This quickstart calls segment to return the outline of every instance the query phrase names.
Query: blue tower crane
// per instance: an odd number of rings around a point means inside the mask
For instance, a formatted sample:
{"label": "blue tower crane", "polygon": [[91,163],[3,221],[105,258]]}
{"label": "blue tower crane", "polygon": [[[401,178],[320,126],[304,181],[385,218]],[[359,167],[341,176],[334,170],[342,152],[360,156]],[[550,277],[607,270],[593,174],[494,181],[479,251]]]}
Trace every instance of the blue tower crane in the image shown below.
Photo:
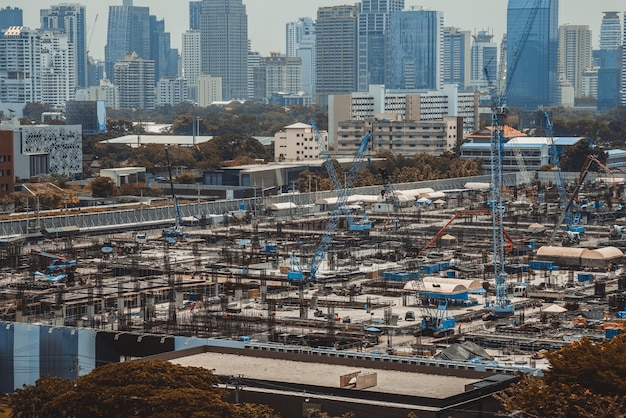
{"label": "blue tower crane", "polygon": [[[341,215],[345,213],[345,208],[348,197],[364,158],[366,148],[371,136],[368,134],[362,138],[360,146],[353,159],[353,162],[346,176],[346,185],[337,189],[337,202],[334,209],[329,212],[329,219],[323,234],[310,264],[309,277],[305,277],[305,271],[295,254],[292,253],[290,259],[291,265],[287,275],[289,282],[302,282],[308,280],[315,282],[317,281],[317,272],[322,261],[325,257],[335,234]],[[320,154],[324,156],[324,164],[329,173],[329,175],[337,181],[336,171],[332,162],[328,156],[328,152],[326,147],[322,150],[322,141],[318,142],[320,149]],[[313,123],[314,131],[317,129]],[[315,137],[317,140],[318,130]]]}
{"label": "blue tower crane", "polygon": [[352,212],[347,206],[347,199],[350,194],[358,173],[361,169],[364,160],[367,143],[362,143],[354,158],[349,171],[346,175],[344,183],[340,182],[327,145],[320,133],[315,122],[311,121],[312,130],[321,156],[324,160],[324,166],[328,173],[332,184],[338,195],[341,193],[346,193],[346,201],[340,205],[338,200],[336,207],[340,209],[342,213],[346,218],[351,231],[363,231],[371,229],[372,223],[368,218],[367,212],[360,221],[355,220]]}
{"label": "blue tower crane", "polygon": [[519,63],[519,59],[522,54],[541,4],[541,0],[535,0],[535,4],[531,10],[523,32],[518,44],[513,52],[515,57],[510,68],[508,68],[505,86],[503,91],[499,91],[491,79],[487,67],[483,69],[490,85],[491,105],[492,109],[491,132],[491,199],[493,246],[494,261],[493,265],[495,280],[495,289],[496,299],[491,312],[497,317],[508,317],[514,314],[515,309],[508,297],[508,285],[506,281],[507,274],[505,270],[505,252],[503,220],[503,215],[505,206],[502,191],[504,186],[502,165],[505,122],[507,110],[506,105],[506,96]]}

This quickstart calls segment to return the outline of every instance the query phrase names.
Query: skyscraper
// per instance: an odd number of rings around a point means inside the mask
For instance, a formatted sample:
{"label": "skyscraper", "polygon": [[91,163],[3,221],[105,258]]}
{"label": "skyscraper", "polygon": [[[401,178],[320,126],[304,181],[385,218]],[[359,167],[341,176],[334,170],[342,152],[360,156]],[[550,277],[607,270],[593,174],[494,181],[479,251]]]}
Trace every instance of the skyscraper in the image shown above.
{"label": "skyscraper", "polygon": [[388,55],[387,66],[386,86],[391,89],[420,89],[437,90],[442,87],[443,13],[438,11],[420,10],[407,10],[409,11],[391,12],[390,17],[390,27],[387,51]]}
{"label": "skyscraper", "polygon": [[622,32],[621,23],[619,12],[604,12],[600,32],[600,49],[597,54],[598,76],[597,88],[598,92],[597,110],[604,111],[617,107],[621,101],[620,93],[621,85],[621,69],[622,65],[621,60]]}
{"label": "skyscraper", "polygon": [[559,27],[559,46],[558,51],[559,63],[559,78],[566,80],[574,87],[574,98],[582,97],[582,81],[584,72],[593,68],[592,55],[592,35],[591,31],[587,25],[563,25]]}
{"label": "skyscraper", "polygon": [[357,87],[357,18],[359,11],[359,4],[329,7],[322,7],[318,9],[316,27],[316,103],[323,108],[327,107],[328,94],[349,93],[355,91]]}
{"label": "skyscraper", "polygon": [[[533,3],[526,0],[509,0],[507,12],[507,77],[508,88],[507,101],[509,106],[533,110],[541,106],[552,106],[557,103],[558,59],[558,0],[541,0],[537,6]],[[519,50],[523,39],[528,29],[529,18],[533,12],[533,7],[538,7],[537,13],[523,49]],[[512,77],[510,73],[515,64],[517,66]]]}
{"label": "skyscraper", "polygon": [[155,81],[165,77],[176,77],[178,74],[178,51],[171,48],[170,33],[165,31],[165,23],[163,19],[159,20],[154,16],[150,14],[150,54],[147,58],[155,61]]}
{"label": "skyscraper", "polygon": [[187,80],[187,85],[189,90],[188,97],[193,101],[198,101],[198,78],[201,73],[201,49],[200,45],[201,35],[199,30],[189,30],[182,34],[181,68],[181,76]]}
{"label": "skyscraper", "polygon": [[201,25],[202,73],[216,77],[221,77],[223,90],[222,95],[225,100],[232,99],[247,99],[248,63],[248,33],[246,9],[241,0],[204,0],[202,4]]}
{"label": "skyscraper", "polygon": [[41,30],[57,31],[67,34],[68,42],[72,45],[74,52],[74,72],[76,76],[74,89],[79,88],[86,88],[88,85],[87,61],[86,28],[86,9],[84,5],[63,3],[59,5],[54,5],[49,9],[44,9],[40,10]]}
{"label": "skyscraper", "polygon": [[358,91],[368,91],[369,84],[384,84],[385,80],[385,73],[386,45],[385,40],[388,28],[389,12],[404,10],[405,0],[362,0],[361,11],[358,16],[358,65]]}
{"label": "skyscraper", "polygon": [[311,96],[315,96],[316,87],[316,24],[314,20],[308,17],[304,17],[295,22],[290,22],[286,24],[286,55],[291,57],[296,56],[301,58],[302,62],[302,90]]}
{"label": "skyscraper", "polygon": [[125,56],[123,60],[118,60],[114,66],[114,76],[116,80],[116,85],[118,89],[118,101],[120,109],[136,109],[151,110],[155,108],[156,102],[155,79],[155,61],[142,59],[135,52],[128,52]]}
{"label": "skyscraper", "polygon": [[464,90],[470,87],[471,63],[471,35],[469,31],[464,31],[454,27],[444,27],[443,50],[443,60],[442,73],[443,83],[448,84],[454,84],[458,85],[460,90]]}
{"label": "skyscraper", "polygon": [[58,107],[65,105],[65,102],[74,99],[76,80],[76,60],[74,54],[74,44],[68,40],[68,36],[64,33],[47,31],[40,33],[41,43],[40,57],[41,69],[41,77],[39,81],[41,84],[41,103],[54,105]]}
{"label": "skyscraper", "polygon": [[116,61],[124,59],[127,52],[132,51],[142,58],[147,59],[151,58],[150,50],[151,46],[150,39],[150,25],[149,8],[133,6],[132,0],[124,0],[123,6],[109,6],[109,12],[107,38],[107,43],[105,49],[105,67],[106,75],[111,81],[115,83],[114,65]]}
{"label": "skyscraper", "polygon": [[476,35],[473,35],[473,42],[471,48],[471,84],[476,88],[483,88],[487,87],[489,83],[485,76],[484,72],[485,66],[494,82],[497,76],[498,60],[497,54],[498,52],[497,44],[493,42],[493,35],[483,30]]}
{"label": "skyscraper", "polygon": [[41,86],[39,81],[41,77],[41,38],[36,31],[23,27],[12,27],[0,36],[0,102],[23,104],[31,102],[41,102]]}
{"label": "skyscraper", "polygon": [[200,24],[202,9],[202,0],[197,1],[189,1],[189,30],[200,30]]}
{"label": "skyscraper", "polygon": [[3,32],[10,27],[15,26],[23,26],[23,13],[22,9],[15,7],[16,8],[7,7],[0,10],[0,32]]}

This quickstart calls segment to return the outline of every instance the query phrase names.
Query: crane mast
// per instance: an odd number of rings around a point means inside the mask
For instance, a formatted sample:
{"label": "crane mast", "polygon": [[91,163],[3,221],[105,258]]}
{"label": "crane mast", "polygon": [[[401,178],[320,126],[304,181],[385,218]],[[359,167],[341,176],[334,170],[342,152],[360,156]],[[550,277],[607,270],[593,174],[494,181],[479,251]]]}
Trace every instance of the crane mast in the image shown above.
{"label": "crane mast", "polygon": [[496,300],[492,308],[493,314],[497,317],[508,317],[514,314],[514,306],[508,298],[508,285],[506,281],[507,274],[505,270],[505,246],[503,222],[504,205],[503,194],[503,167],[502,169],[504,135],[506,112],[506,98],[527,41],[531,31],[542,0],[535,0],[534,6],[530,10],[524,29],[514,51],[510,68],[508,67],[503,91],[493,84],[487,67],[484,68],[485,74],[490,86],[492,113],[490,142],[491,146],[490,160],[491,164],[491,199],[493,246],[494,261],[493,266],[494,271]]}
{"label": "crane mast", "polygon": [[[349,171],[346,176],[345,187],[339,187],[337,190],[337,202],[334,209],[329,212],[329,219],[324,232],[310,264],[310,280],[314,282],[317,280],[317,272],[321,263],[325,257],[335,234],[340,217],[346,210],[346,203],[364,157],[366,149],[370,139],[370,134],[367,134],[362,138],[360,146],[355,155]],[[329,173],[334,184],[339,184],[334,166],[330,158],[328,151],[314,122],[312,122],[313,130],[321,154],[324,158],[324,164]],[[303,282],[305,280],[303,267],[293,253],[290,258],[291,266],[287,277],[290,282],[297,281]]]}

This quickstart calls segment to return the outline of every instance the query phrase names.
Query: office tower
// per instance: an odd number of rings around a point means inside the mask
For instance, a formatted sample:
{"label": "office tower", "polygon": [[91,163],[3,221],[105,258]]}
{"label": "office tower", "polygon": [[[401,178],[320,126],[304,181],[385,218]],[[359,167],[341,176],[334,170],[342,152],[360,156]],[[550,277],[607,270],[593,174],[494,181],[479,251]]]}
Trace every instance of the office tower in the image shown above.
{"label": "office tower", "polygon": [[94,86],[98,86],[103,78],[105,78],[105,64],[103,60],[89,59],[88,68],[88,87]]}
{"label": "office tower", "polygon": [[136,109],[151,110],[155,108],[156,101],[155,92],[155,64],[153,60],[145,60],[141,58],[134,52],[128,52],[125,56],[123,60],[119,60],[115,63],[114,68],[115,85],[117,86],[119,109]]}
{"label": "office tower", "polygon": [[387,51],[388,55],[387,66],[386,87],[393,89],[420,89],[437,90],[442,87],[443,43],[443,13],[438,11],[418,10],[409,10],[390,13],[390,25]]}
{"label": "office tower", "polygon": [[559,40],[558,57],[559,79],[567,80],[571,84],[574,89],[574,97],[578,98],[583,96],[582,91],[582,84],[583,74],[585,71],[593,68],[592,55],[592,35],[591,31],[587,25],[563,25],[559,27]]}
{"label": "office tower", "polygon": [[614,50],[619,48],[622,44],[622,29],[619,12],[605,12],[601,23],[600,32],[600,49],[605,50]]}
{"label": "office tower", "polygon": [[176,106],[179,104],[188,100],[188,89],[187,82],[184,78],[170,77],[164,77],[157,82],[156,91],[156,103],[158,106],[167,105]]}
{"label": "office tower", "polygon": [[286,40],[286,55],[291,57],[294,56],[300,57],[302,61],[302,90],[311,96],[315,96],[316,74],[316,23],[310,17],[304,17],[295,22],[290,22],[286,24],[286,31],[287,35]]}
{"label": "office tower", "polygon": [[247,98],[248,64],[248,33],[246,9],[241,0],[204,0],[202,6],[201,23],[202,73],[208,75],[222,78],[223,100]]}
{"label": "office tower", "polygon": [[189,30],[200,30],[200,22],[202,10],[202,0],[198,1],[189,1]]}
{"label": "office tower", "polygon": [[19,27],[23,26],[23,13],[22,9],[16,8],[7,7],[0,10],[0,32],[3,32],[10,27],[16,26]]}
{"label": "office tower", "polygon": [[181,68],[181,76],[187,80],[188,92],[188,98],[194,102],[198,100],[198,78],[201,73],[201,49],[200,45],[201,35],[199,30],[189,30],[182,34]]}
{"label": "office tower", "polygon": [[619,12],[604,12],[600,32],[600,49],[597,53],[598,76],[597,87],[597,108],[600,112],[615,108],[621,103],[621,98],[620,94],[621,86],[621,64],[622,28]]}
{"label": "office tower", "polygon": [[497,76],[498,62],[498,49],[497,44],[493,42],[493,35],[482,29],[477,35],[473,35],[473,42],[471,48],[471,83],[473,87],[478,89],[487,87],[490,84],[485,75],[485,67],[494,82]]}
{"label": "office tower", "polygon": [[444,84],[454,84],[458,85],[460,90],[464,90],[470,87],[471,63],[471,35],[469,31],[465,31],[452,27],[444,27],[443,48],[443,59],[442,76]]}
{"label": "office tower", "polygon": [[[507,14],[507,80],[508,86],[507,102],[510,107],[519,107],[530,110],[536,109],[541,106],[552,106],[557,103],[558,59],[558,0],[541,0],[539,4],[525,0],[509,0]],[[527,28],[530,16],[534,12],[533,7],[538,7],[532,27],[529,33]],[[527,41],[521,50],[523,37],[528,33]],[[517,65],[512,78],[509,72]]]}
{"label": "office tower", "polygon": [[86,9],[84,5],[63,3],[59,5],[54,5],[49,9],[43,9],[40,11],[41,31],[59,31],[66,34],[68,38],[68,42],[73,46],[75,56],[74,71],[76,75],[76,85],[72,88],[85,88],[88,86],[87,73],[87,67],[88,63],[87,52],[86,25]]}
{"label": "office tower", "polygon": [[165,77],[176,77],[178,74],[178,51],[171,48],[170,33],[165,31],[165,23],[163,19],[159,20],[154,16],[150,14],[150,55],[146,58],[155,61],[155,80]]}
{"label": "office tower", "polygon": [[40,82],[41,74],[41,38],[38,32],[24,27],[10,27],[0,38],[0,102],[22,104],[33,102],[41,102],[41,86]]}
{"label": "office tower", "polygon": [[68,40],[68,36],[63,33],[57,32],[40,32],[41,44],[40,57],[41,70],[40,74],[41,92],[41,103],[49,104],[59,107],[64,106],[65,102],[74,99],[76,70],[76,60],[74,54],[74,44]]}
{"label": "office tower", "polygon": [[322,7],[318,9],[316,27],[316,102],[321,108],[326,108],[329,94],[349,93],[355,91],[357,87],[357,18],[359,11],[359,4],[351,6],[347,5],[330,7]]}
{"label": "office tower", "polygon": [[107,44],[105,48],[105,65],[106,77],[110,79],[113,83],[116,83],[114,71],[114,66],[116,61],[124,59],[127,52],[131,51],[135,52],[137,56],[147,59],[151,59],[150,24],[149,8],[133,6],[132,0],[124,0],[123,6],[109,6],[109,12],[107,38]]}
{"label": "office tower", "polygon": [[404,9],[404,0],[363,0],[361,10],[358,16],[358,55],[357,59],[358,73],[358,91],[368,91],[369,84],[379,85],[385,83],[385,73],[386,45],[385,40],[387,33],[389,16],[389,12],[400,11]]}
{"label": "office tower", "polygon": [[215,102],[222,101],[222,79],[219,77],[213,77],[209,75],[201,75],[198,79],[198,106],[203,107],[207,107]]}
{"label": "office tower", "polygon": [[288,57],[284,56],[279,53],[271,53],[270,57],[261,57],[258,65],[254,70],[254,98],[268,98],[271,94],[281,92],[294,94],[301,91],[301,78],[302,62],[299,57]]}
{"label": "office tower", "polygon": [[261,60],[261,56],[259,52],[249,51],[248,56],[248,83],[247,87],[249,99],[261,99],[255,96],[255,86],[260,82],[257,80],[255,80],[255,74],[257,78],[261,75],[257,70],[260,64]]}

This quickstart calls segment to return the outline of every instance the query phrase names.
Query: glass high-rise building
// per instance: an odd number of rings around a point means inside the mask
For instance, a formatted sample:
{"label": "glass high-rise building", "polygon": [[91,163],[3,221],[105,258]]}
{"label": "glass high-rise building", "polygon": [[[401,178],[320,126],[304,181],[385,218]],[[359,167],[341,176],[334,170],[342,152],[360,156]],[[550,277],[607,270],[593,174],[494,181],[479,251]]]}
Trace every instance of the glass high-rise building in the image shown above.
{"label": "glass high-rise building", "polygon": [[49,9],[44,9],[40,10],[41,29],[44,31],[48,30],[53,31],[59,31],[66,34],[68,38],[68,42],[73,46],[75,63],[73,63],[75,70],[76,77],[74,89],[79,88],[86,88],[88,85],[87,74],[88,56],[87,58],[86,19],[86,8],[84,5],[63,3],[59,5],[54,5]]}
{"label": "glass high-rise building", "polygon": [[[507,99],[507,106],[533,110],[543,106],[552,106],[557,103],[558,91],[558,0],[540,0],[534,21],[523,49],[521,47],[522,40],[527,30],[528,23],[536,3],[525,0],[509,0],[507,14],[507,82],[508,86]],[[515,66],[514,75],[510,74]]]}
{"label": "glass high-rise building", "polygon": [[286,25],[286,55],[292,57],[300,57],[302,61],[302,90],[313,97],[315,96],[316,87],[316,24],[314,20],[308,17],[304,17],[295,22],[288,22]]}
{"label": "glass high-rise building", "polygon": [[357,24],[358,30],[358,91],[368,91],[370,84],[384,84],[385,80],[386,38],[388,29],[390,12],[399,11],[403,11],[405,2],[404,0],[363,0],[361,3],[361,11],[358,16],[358,20]]}
{"label": "glass high-rise building", "polygon": [[189,1],[189,30],[200,30],[200,22],[202,10],[202,0],[197,1]]}
{"label": "glass high-rise building", "polygon": [[241,0],[204,0],[202,4],[202,10],[200,26],[202,51],[201,55],[202,63],[202,73],[216,77],[222,77],[222,96],[224,100],[235,99],[246,99],[248,94],[248,30],[246,9]]}
{"label": "glass high-rise building", "polygon": [[3,32],[10,27],[16,26],[19,27],[23,26],[23,13],[22,9],[15,7],[16,8],[7,7],[0,10],[0,32]]}
{"label": "glass high-rise building", "polygon": [[443,13],[439,11],[419,10],[407,10],[409,11],[391,12],[390,17],[390,23],[387,52],[388,56],[386,86],[391,89],[417,89],[438,90],[442,87],[443,41],[444,32],[443,21]]}
{"label": "glass high-rise building", "polygon": [[495,83],[497,75],[498,65],[498,48],[497,44],[493,42],[493,35],[484,30],[480,30],[477,35],[473,35],[473,42],[471,48],[471,84],[476,88],[483,88],[488,87],[489,83],[485,75],[485,69],[486,67],[492,80]]}
{"label": "glass high-rise building", "polygon": [[600,30],[600,49],[597,53],[598,77],[597,110],[604,111],[615,108],[621,103],[620,91],[621,79],[621,66],[622,26],[619,12],[604,12]]}
{"label": "glass high-rise building", "polygon": [[454,84],[458,85],[460,90],[464,90],[470,87],[471,65],[471,35],[469,31],[465,31],[454,27],[444,27],[444,44],[443,53],[442,80],[444,84]]}
{"label": "glass high-rise building", "polygon": [[357,18],[359,11],[359,4],[328,7],[322,7],[318,9],[316,27],[316,103],[324,109],[328,104],[328,95],[344,93],[350,93],[356,90],[357,86]]}
{"label": "glass high-rise building", "polygon": [[559,78],[567,81],[573,86],[575,98],[583,97],[583,76],[586,71],[593,68],[592,53],[592,33],[588,25],[562,25],[559,29]]}
{"label": "glass high-rise building", "polygon": [[107,41],[105,49],[105,67],[106,75],[111,81],[115,83],[114,65],[116,61],[124,59],[127,52],[135,52],[137,56],[146,59],[151,59],[150,22],[149,7],[143,7],[133,6],[132,0],[124,0],[124,5],[109,6]]}

